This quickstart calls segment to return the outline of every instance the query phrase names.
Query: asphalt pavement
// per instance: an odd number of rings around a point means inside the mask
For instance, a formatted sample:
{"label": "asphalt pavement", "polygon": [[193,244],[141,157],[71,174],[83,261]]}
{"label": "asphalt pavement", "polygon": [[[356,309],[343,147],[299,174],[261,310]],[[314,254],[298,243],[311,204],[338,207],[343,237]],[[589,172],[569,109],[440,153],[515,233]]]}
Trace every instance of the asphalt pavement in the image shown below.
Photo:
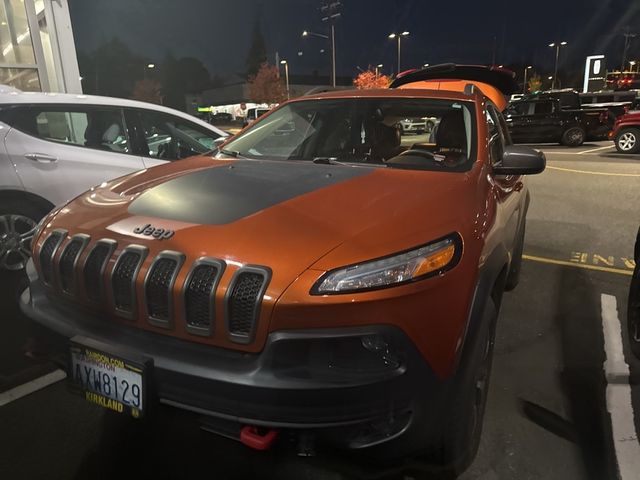
{"label": "asphalt pavement", "polygon": [[[528,219],[521,283],[514,291],[505,294],[498,327],[492,377],[481,445],[476,459],[461,479],[637,479],[640,455],[634,411],[640,413],[639,362],[632,359],[626,343],[626,303],[632,263],[633,244],[640,220],[640,156],[617,155],[610,142],[599,142],[572,149],[551,145],[537,146],[547,154],[548,168],[543,174],[528,179],[533,196]],[[314,458],[295,458],[283,447],[267,453],[252,452],[240,444],[198,430],[189,417],[172,410],[163,410],[160,421],[151,425],[117,417],[69,393],[51,365],[24,356],[28,333],[10,298],[0,298],[0,316],[3,324],[0,351],[0,479],[192,478],[205,476],[221,480],[259,478],[295,479],[432,478],[431,473],[417,462],[408,462],[385,472],[352,458],[325,453]],[[17,281],[16,276],[0,277],[0,291],[5,291]],[[34,392],[24,396],[24,386],[41,379]]]}

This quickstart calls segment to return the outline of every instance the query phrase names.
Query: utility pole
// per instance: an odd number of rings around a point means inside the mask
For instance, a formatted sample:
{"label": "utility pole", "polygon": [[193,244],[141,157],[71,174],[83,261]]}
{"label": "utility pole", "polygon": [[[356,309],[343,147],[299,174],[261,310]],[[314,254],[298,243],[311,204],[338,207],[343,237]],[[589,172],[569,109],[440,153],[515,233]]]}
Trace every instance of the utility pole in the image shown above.
{"label": "utility pole", "polygon": [[338,0],[323,0],[320,9],[322,17],[321,20],[326,23],[329,23],[330,27],[331,57],[332,68],[331,77],[331,83],[334,88],[336,85],[336,56],[335,33],[335,23],[341,16],[342,3]]}
{"label": "utility pole", "polygon": [[625,38],[624,45],[622,60],[621,68],[620,71],[622,72],[625,70],[626,60],[629,48],[631,43],[631,39],[635,38],[639,34],[635,33],[630,33],[628,28],[627,27],[627,32],[622,34]]}

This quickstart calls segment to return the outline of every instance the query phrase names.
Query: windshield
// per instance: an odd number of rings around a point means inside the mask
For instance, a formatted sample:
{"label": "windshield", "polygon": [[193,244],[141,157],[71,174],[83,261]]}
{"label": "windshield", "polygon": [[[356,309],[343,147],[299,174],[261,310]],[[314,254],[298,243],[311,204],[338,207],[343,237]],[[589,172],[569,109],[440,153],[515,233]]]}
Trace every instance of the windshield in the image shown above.
{"label": "windshield", "polygon": [[475,150],[475,118],[471,103],[445,100],[402,98],[348,98],[297,101],[286,105],[259,121],[249,129],[225,146],[225,152],[232,152],[237,156],[253,159],[262,159],[379,164],[398,168],[467,170],[471,165]]}

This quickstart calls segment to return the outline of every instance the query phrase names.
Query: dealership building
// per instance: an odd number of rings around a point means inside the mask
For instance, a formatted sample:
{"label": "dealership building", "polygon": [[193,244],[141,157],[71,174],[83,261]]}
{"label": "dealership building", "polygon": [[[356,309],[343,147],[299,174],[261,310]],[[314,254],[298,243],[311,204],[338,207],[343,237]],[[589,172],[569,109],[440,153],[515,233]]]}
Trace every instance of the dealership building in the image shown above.
{"label": "dealership building", "polygon": [[68,0],[3,0],[0,4],[0,84],[11,86],[23,91],[82,93],[82,88],[68,6]]}

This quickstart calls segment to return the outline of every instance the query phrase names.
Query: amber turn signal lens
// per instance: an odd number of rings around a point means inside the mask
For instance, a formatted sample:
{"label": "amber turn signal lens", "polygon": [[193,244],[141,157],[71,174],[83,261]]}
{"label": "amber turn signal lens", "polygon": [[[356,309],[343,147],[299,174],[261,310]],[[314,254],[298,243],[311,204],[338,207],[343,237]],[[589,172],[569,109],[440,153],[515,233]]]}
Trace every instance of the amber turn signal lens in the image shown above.
{"label": "amber turn signal lens", "polygon": [[453,259],[455,252],[455,245],[451,244],[441,250],[437,251],[430,255],[424,258],[420,265],[416,269],[413,274],[413,277],[419,277],[443,268]]}

